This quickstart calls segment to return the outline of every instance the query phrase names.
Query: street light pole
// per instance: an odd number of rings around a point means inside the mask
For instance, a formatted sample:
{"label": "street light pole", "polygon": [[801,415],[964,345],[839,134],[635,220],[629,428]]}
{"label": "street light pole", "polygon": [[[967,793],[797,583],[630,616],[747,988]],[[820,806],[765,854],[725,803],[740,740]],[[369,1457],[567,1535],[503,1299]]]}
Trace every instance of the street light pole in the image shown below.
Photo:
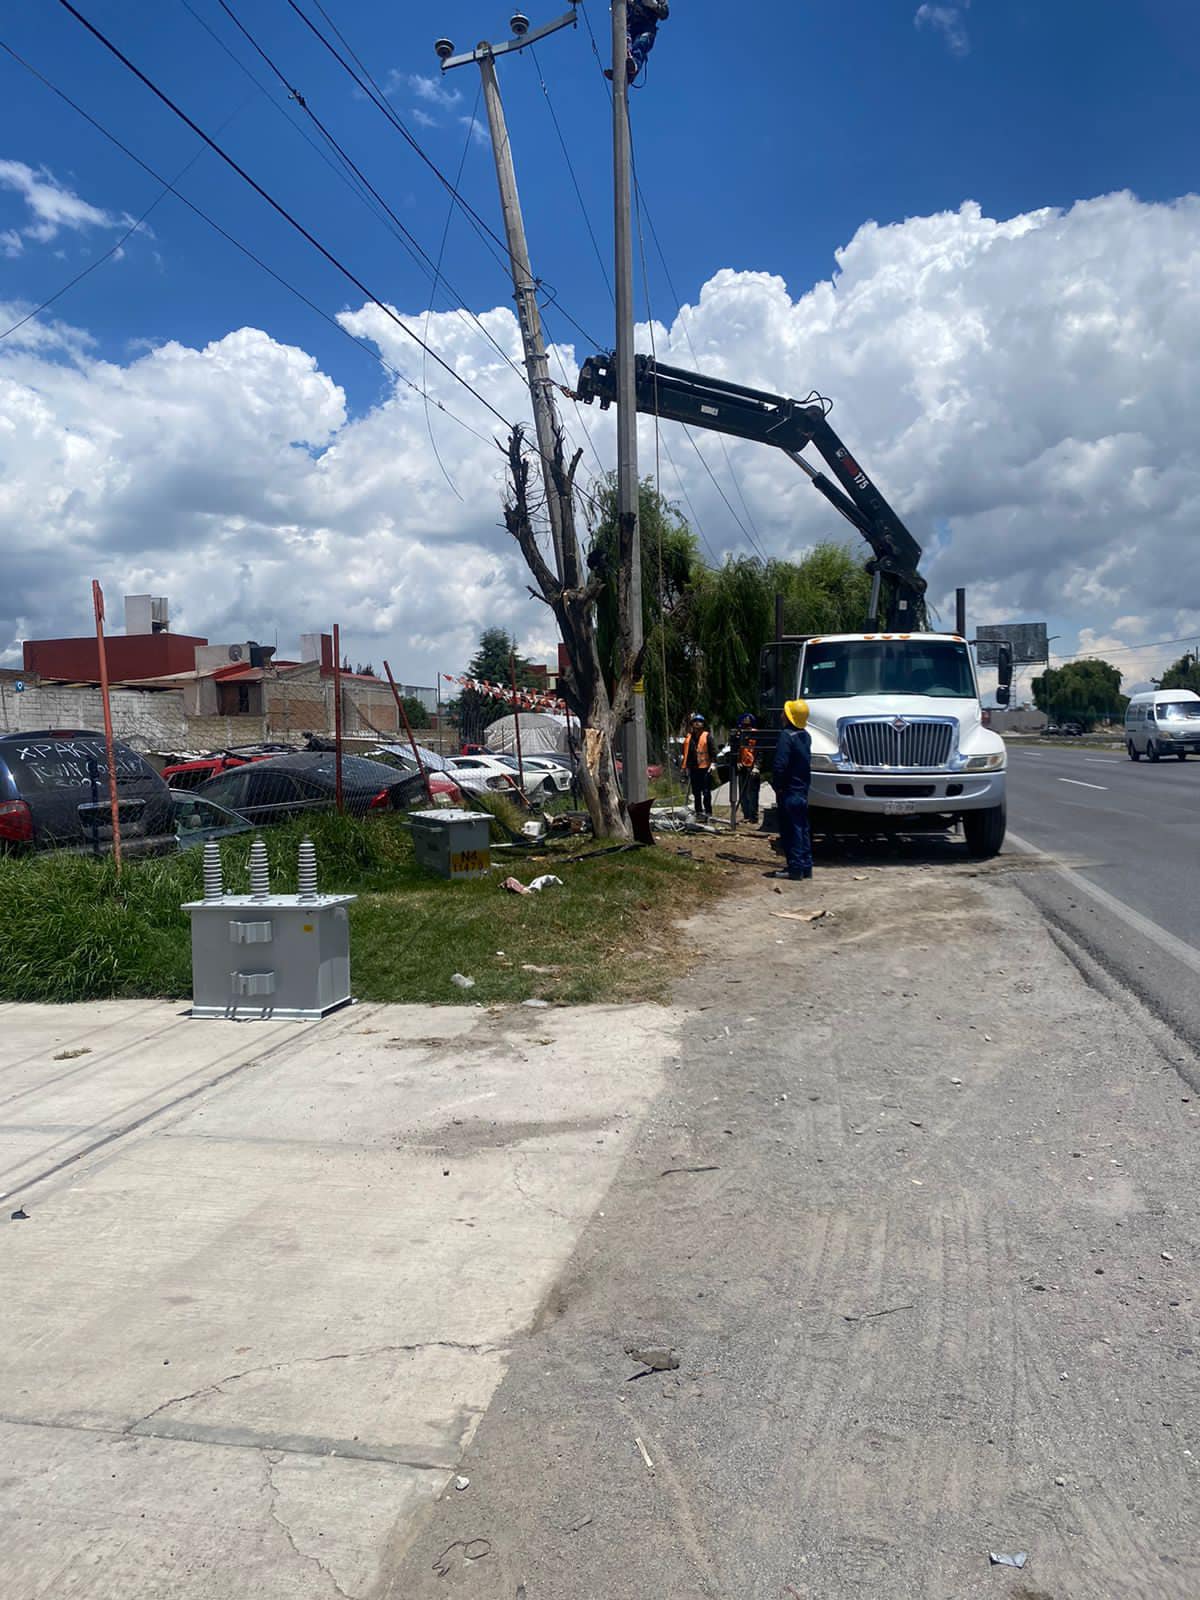
{"label": "street light pole", "polygon": [[497,175],[500,198],[540,458],[557,575],[561,583],[564,577],[564,511],[553,473],[557,420],[537,296],[537,281],[533,276],[507,126],[495,66],[497,56],[519,51],[563,27],[576,25],[575,9],[531,33],[528,20],[519,10],[510,21],[516,37],[497,46],[483,41],[474,51],[455,57],[450,40],[440,39],[434,47],[441,60],[443,73],[471,62],[478,64]]}
{"label": "street light pole", "polygon": [[[644,648],[634,338],[633,261],[631,214],[631,145],[628,97],[628,0],[612,0],[616,323],[618,505],[619,525],[630,549],[628,638],[631,655],[638,660]],[[625,796],[630,807],[648,801],[646,709],[640,667],[633,691],[632,715],[625,744]]]}

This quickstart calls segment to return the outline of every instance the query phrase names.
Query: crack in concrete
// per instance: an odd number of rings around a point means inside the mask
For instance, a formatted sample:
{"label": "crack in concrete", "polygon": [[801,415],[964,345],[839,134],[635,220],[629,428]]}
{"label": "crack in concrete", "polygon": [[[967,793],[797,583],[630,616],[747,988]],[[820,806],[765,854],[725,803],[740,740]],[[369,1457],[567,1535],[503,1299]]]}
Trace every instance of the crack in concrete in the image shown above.
{"label": "crack in concrete", "polygon": [[549,1202],[537,1198],[529,1193],[522,1184],[520,1178],[521,1162],[519,1158],[515,1156],[511,1174],[514,1185],[521,1197],[530,1205],[542,1209],[569,1224],[573,1225],[577,1224],[577,1219],[572,1217],[552,1206]]}
{"label": "crack in concrete", "polygon": [[288,1525],[279,1514],[277,1509],[280,1491],[274,1480],[274,1470],[283,1456],[273,1460],[271,1452],[263,1451],[265,1474],[264,1487],[268,1494],[268,1513],[272,1521],[279,1527],[292,1551],[300,1560],[312,1563],[329,1581],[340,1600],[355,1600],[354,1596],[342,1587],[329,1567],[317,1557],[300,1549]]}
{"label": "crack in concrete", "polygon": [[433,1340],[407,1344],[385,1345],[312,1357],[299,1357],[292,1360],[259,1365],[234,1373],[184,1394],[167,1399],[141,1417],[133,1420],[121,1431],[130,1435],[164,1411],[188,1401],[223,1392],[225,1385],[259,1374],[280,1371],[293,1366],[369,1358],[378,1355],[394,1353],[413,1353],[429,1349],[452,1349],[476,1355],[484,1355],[506,1351],[507,1345],[473,1344],[447,1340]]}

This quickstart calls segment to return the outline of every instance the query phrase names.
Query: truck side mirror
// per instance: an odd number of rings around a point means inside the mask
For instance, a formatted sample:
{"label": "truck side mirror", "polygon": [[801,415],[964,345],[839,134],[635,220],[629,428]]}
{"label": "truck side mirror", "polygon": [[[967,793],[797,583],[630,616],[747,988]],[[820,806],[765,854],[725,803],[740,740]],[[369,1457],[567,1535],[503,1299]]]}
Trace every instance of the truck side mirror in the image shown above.
{"label": "truck side mirror", "polygon": [[996,692],[997,706],[1008,706],[1011,700],[1011,688],[1013,679],[1014,661],[1012,644],[1002,641],[997,647],[998,682]]}

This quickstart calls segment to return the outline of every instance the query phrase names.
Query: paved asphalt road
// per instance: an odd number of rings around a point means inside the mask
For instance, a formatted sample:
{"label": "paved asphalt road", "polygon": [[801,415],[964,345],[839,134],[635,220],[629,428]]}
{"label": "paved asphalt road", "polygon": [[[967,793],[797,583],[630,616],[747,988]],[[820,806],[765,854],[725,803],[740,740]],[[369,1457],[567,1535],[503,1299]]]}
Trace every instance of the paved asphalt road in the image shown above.
{"label": "paved asphalt road", "polygon": [[1023,884],[1052,922],[1078,942],[1113,975],[1132,986],[1148,1005],[1195,1044],[1200,1042],[1200,759],[1131,763],[1123,753],[1078,749],[1010,747],[1009,810],[1010,850],[1027,845],[1047,854],[1066,871],[1025,874]]}

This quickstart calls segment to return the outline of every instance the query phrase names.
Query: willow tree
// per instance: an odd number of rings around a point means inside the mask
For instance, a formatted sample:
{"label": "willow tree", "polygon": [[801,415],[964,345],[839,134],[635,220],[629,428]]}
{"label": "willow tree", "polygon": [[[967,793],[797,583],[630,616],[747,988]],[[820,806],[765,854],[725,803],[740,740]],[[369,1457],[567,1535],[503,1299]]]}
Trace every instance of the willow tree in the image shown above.
{"label": "willow tree", "polygon": [[[644,647],[644,675],[648,734],[660,748],[697,701],[701,676],[699,656],[689,626],[689,611],[701,565],[696,539],[677,506],[658,491],[649,477],[639,484]],[[592,570],[606,576],[616,568],[618,538],[616,474],[609,474],[601,483],[596,497],[597,518],[592,529],[588,563]],[[598,598],[597,623],[600,657],[611,685],[618,665],[618,623],[616,587],[608,583]]]}
{"label": "willow tree", "polygon": [[[642,668],[643,652],[633,650],[631,633],[630,576],[632,568],[632,528],[618,532],[611,565],[585,567],[581,559],[575,521],[575,478],[582,450],[566,463],[561,430],[556,427],[551,476],[562,514],[563,569],[561,580],[543,557],[534,524],[536,508],[531,480],[531,461],[522,426],[513,427],[507,444],[508,480],[503,522],[518,544],[534,582],[529,593],[552,609],[558,624],[569,668],[560,680],[560,692],[586,732],[579,767],[580,791],[597,837],[628,837],[632,828],[617,777],[614,750],[617,731],[631,713],[633,686]],[[615,599],[616,631],[611,653],[615,666],[610,678],[603,667],[597,627],[597,603],[610,593]]]}
{"label": "willow tree", "polygon": [[741,712],[757,708],[761,649],[775,636],[775,595],[782,595],[785,632],[803,634],[854,631],[861,629],[869,604],[870,580],[855,555],[839,545],[818,545],[798,562],[776,559],[765,562],[749,556],[728,557],[720,567],[699,571],[687,611],[687,628],[700,665],[700,694],[712,720],[729,727]]}

